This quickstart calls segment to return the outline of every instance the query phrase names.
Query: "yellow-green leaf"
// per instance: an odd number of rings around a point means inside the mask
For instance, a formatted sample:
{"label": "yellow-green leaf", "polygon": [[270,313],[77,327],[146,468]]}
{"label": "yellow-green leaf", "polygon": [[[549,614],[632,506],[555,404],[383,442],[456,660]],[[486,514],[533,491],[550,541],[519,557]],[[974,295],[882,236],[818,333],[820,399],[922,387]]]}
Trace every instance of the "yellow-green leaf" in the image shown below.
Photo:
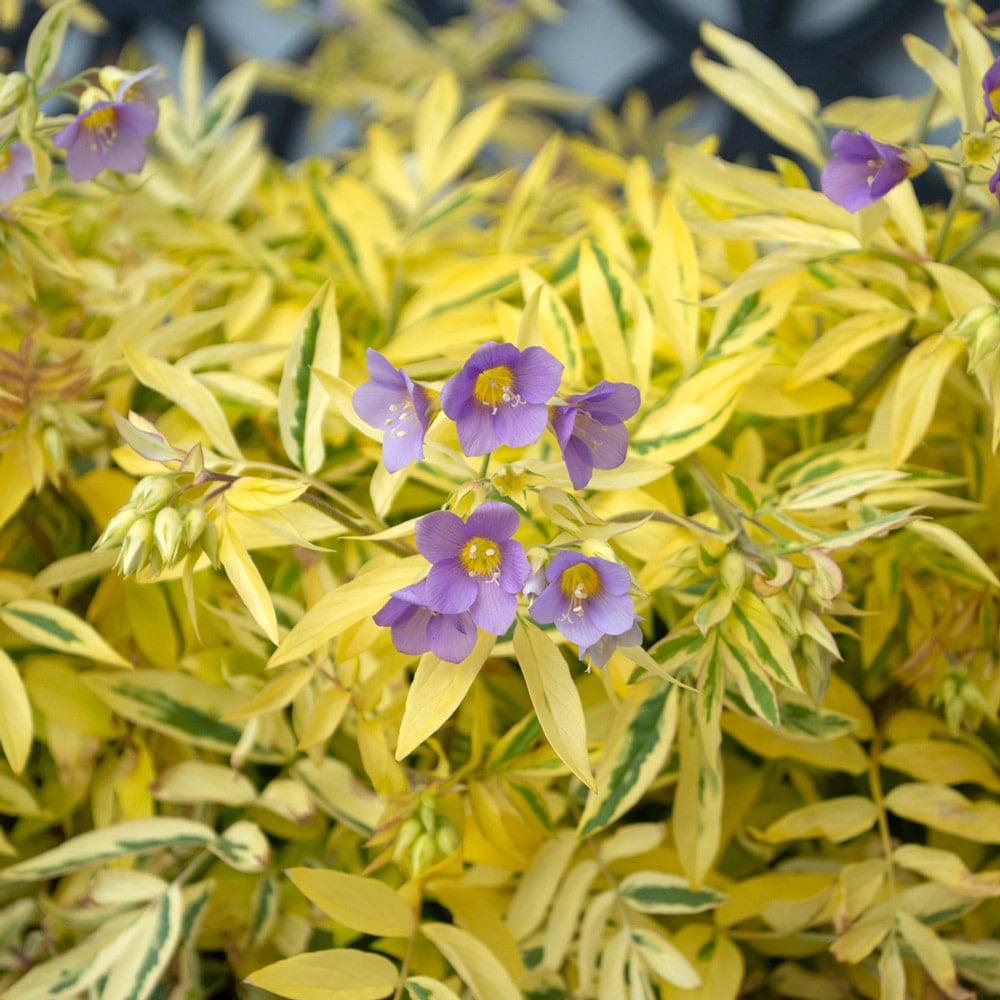
{"label": "yellow-green leaf", "polygon": [[759,838],[769,843],[780,843],[790,840],[824,837],[835,843],[841,843],[859,835],[872,827],[878,818],[878,808],[870,799],[860,796],[843,796],[822,801],[792,811],[769,825],[764,831],[756,832]]}
{"label": "yellow-green leaf", "polygon": [[896,915],[900,932],[930,976],[949,1000],[975,1000],[975,994],[962,988],[958,982],[953,961],[946,945],[931,928],[901,908]]}
{"label": "yellow-green leaf", "polygon": [[11,769],[19,775],[23,770],[30,752],[34,732],[31,706],[25,686],[16,665],[6,653],[0,648],[0,745]]}
{"label": "yellow-green leaf", "polygon": [[521,993],[500,961],[482,941],[460,928],[449,924],[439,923],[428,923],[421,926],[421,931],[444,955],[479,1000],[521,1000]]}
{"label": "yellow-green leaf", "polygon": [[973,802],[957,791],[947,786],[935,783],[922,782],[899,785],[891,790],[885,798],[885,808],[902,817],[970,841],[989,844],[1000,843],[1000,803],[987,799]]}
{"label": "yellow-green leaf", "polygon": [[657,914],[686,914],[702,912],[719,906],[726,898],[723,893],[703,886],[695,890],[686,879],[681,876],[658,871],[638,871],[627,875],[619,885],[619,895],[631,908],[639,912]]}
{"label": "yellow-green leaf", "polygon": [[318,471],[324,461],[324,444],[322,434],[322,423],[329,399],[325,388],[312,371],[313,367],[338,375],[340,366],[340,329],[333,284],[327,281],[316,293],[307,306],[295,330],[283,370],[278,396],[278,415],[281,440],[286,453],[296,467],[311,475]]}
{"label": "yellow-green leaf", "polygon": [[514,651],[522,670],[531,700],[547,739],[560,758],[581,781],[592,789],[596,789],[588,758],[586,726],[581,699],[563,655],[547,634],[530,622],[521,620],[517,623],[514,633]]}
{"label": "yellow-green leaf", "polygon": [[129,668],[130,664],[109,645],[92,627],[67,609],[50,603],[31,599],[11,601],[0,609],[0,619],[13,631],[24,638],[41,646],[115,666]]}
{"label": "yellow-green leaf", "polygon": [[953,530],[939,523],[926,520],[922,521],[912,521],[906,526],[910,530],[948,552],[992,586],[1000,588],[1000,580],[985,561],[966,540]]}
{"label": "yellow-green leaf", "polygon": [[256,623],[274,644],[278,645],[279,637],[276,613],[266,584],[244,545],[240,536],[224,518],[219,535],[219,558],[228,578]]}
{"label": "yellow-green leaf", "polygon": [[654,316],[661,335],[666,337],[675,351],[685,371],[690,370],[698,354],[700,279],[699,265],[692,236],[672,197],[668,195],[662,202],[650,254],[649,270],[650,292]]}
{"label": "yellow-green leaf", "polygon": [[385,937],[408,937],[414,932],[414,914],[396,891],[378,879],[336,871],[311,868],[292,868],[285,873],[302,893],[332,919],[363,934]]}
{"label": "yellow-green leaf", "polygon": [[247,977],[247,982],[259,988],[293,1000],[378,1000],[391,994],[397,985],[398,975],[397,967],[385,957],[370,952],[346,948],[304,953],[274,963],[257,970]]}
{"label": "yellow-green leaf", "polygon": [[496,640],[494,635],[480,631],[475,646],[468,656],[459,663],[446,662],[429,652],[424,654],[418,664],[408,693],[395,754],[397,760],[402,760],[439,728],[458,707],[492,650]]}

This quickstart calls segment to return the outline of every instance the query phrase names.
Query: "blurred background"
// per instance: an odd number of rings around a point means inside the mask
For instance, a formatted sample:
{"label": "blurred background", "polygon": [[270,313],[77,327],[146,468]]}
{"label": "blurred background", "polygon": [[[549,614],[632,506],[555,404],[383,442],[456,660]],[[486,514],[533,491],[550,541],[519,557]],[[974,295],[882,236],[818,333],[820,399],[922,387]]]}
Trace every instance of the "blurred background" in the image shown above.
{"label": "blurred background", "polygon": [[[551,80],[617,108],[631,89],[643,90],[655,109],[666,108],[685,98],[694,98],[698,128],[718,133],[723,156],[759,160],[776,151],[775,142],[709,96],[691,71],[690,54],[699,45],[698,23],[705,18],[741,36],[777,61],[797,82],[814,89],[823,105],[849,95],[920,94],[927,82],[905,57],[899,39],[907,31],[940,45],[944,34],[940,5],[933,0],[545,0],[253,0],[89,0],[109,25],[99,37],[76,33],[68,57],[82,66],[115,61],[126,42],[137,39],[143,54],[174,74],[185,34],[192,24],[203,25],[209,70],[218,78],[242,58],[253,57],[304,65],[315,55],[318,34],[346,31],[365,3],[401,10],[416,32],[438,33],[464,21],[524,12],[526,26],[505,58],[530,62]],[[312,152],[322,152],[350,138],[333,130],[317,134],[306,129],[306,108],[288,94],[260,90],[248,110],[267,116],[266,138],[275,153],[290,160]],[[21,24],[0,34],[8,69],[19,64],[29,32],[42,11],[33,0],[24,0]],[[578,125],[586,115],[562,111],[566,125]]]}

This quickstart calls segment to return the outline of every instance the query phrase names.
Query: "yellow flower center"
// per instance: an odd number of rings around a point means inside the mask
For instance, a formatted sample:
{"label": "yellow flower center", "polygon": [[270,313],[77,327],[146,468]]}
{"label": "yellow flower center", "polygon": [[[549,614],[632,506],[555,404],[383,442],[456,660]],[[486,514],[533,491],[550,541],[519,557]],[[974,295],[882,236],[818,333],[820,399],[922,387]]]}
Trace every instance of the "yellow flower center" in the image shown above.
{"label": "yellow flower center", "polygon": [[498,575],[501,559],[500,546],[488,539],[477,536],[470,539],[462,549],[459,557],[462,564],[470,577],[480,577],[493,580]]}
{"label": "yellow flower center", "polygon": [[989,100],[994,113],[1000,112],[1000,88],[992,88],[989,93]]}
{"label": "yellow flower center", "polygon": [[560,586],[564,594],[574,599],[575,604],[574,611],[581,602],[598,592],[601,586],[600,576],[597,572],[589,563],[582,562],[573,565],[563,572],[560,579]]}
{"label": "yellow flower center", "polygon": [[473,392],[474,397],[484,406],[495,412],[502,403],[516,402],[516,397],[511,391],[513,377],[510,369],[505,366],[497,366],[484,371],[477,376]]}
{"label": "yellow flower center", "polygon": [[117,121],[117,110],[113,107],[103,107],[92,112],[80,123],[89,130],[96,131],[113,130]]}

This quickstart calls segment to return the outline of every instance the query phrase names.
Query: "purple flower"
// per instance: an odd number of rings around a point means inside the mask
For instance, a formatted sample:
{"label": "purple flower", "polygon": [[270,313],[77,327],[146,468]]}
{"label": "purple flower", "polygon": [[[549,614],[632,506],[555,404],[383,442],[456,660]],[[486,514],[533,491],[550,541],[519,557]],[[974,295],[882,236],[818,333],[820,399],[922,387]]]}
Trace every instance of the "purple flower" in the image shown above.
{"label": "purple flower", "polygon": [[416,655],[431,651],[443,661],[458,663],[467,657],[475,645],[477,633],[471,614],[467,611],[455,614],[442,614],[427,608],[426,584],[425,580],[395,592],[374,617],[375,624],[390,627],[393,645],[400,652]]}
{"label": "purple flower", "polygon": [[112,92],[116,101],[139,101],[156,110],[160,99],[171,92],[171,83],[160,66],[154,65],[138,72],[128,73],[120,70],[113,72],[116,68],[108,67],[108,75],[102,72],[101,81],[113,82]]}
{"label": "purple flower", "polygon": [[[621,643],[630,644],[636,621],[633,601],[630,594],[631,578],[627,568],[617,563],[597,557],[586,557],[577,552],[560,551],[546,567],[547,588],[533,601],[530,610],[531,617],[540,624],[554,624],[561,634],[578,645],[581,658],[591,649],[596,649],[600,655],[605,647],[597,644],[609,637],[621,637]],[[606,651],[609,657],[613,645]]]}
{"label": "purple flower", "polygon": [[155,130],[158,119],[158,110],[141,102],[99,101],[77,115],[76,119],[54,136],[53,141],[56,146],[66,150],[66,164],[72,180],[79,182],[94,178],[105,168],[127,173],[140,171],[146,159],[145,137]]}
{"label": "purple flower", "polygon": [[366,353],[366,363],[370,380],[359,386],[353,394],[353,405],[358,414],[369,424],[384,432],[383,443],[383,460],[388,471],[395,472],[413,462],[423,458],[423,442],[429,423],[429,394],[423,387],[416,385],[404,371],[396,368],[376,350],[369,348]]}
{"label": "purple flower", "polygon": [[1000,121],[1000,58],[998,58],[985,73],[982,81],[984,100],[986,108],[986,122],[993,120]]}
{"label": "purple flower", "polygon": [[488,502],[479,506],[465,521],[450,511],[435,511],[421,518],[416,524],[416,540],[419,551],[433,564],[425,580],[427,607],[444,615],[469,611],[476,626],[495,635],[501,635],[509,629],[516,613],[517,597],[531,571],[522,546],[511,537],[519,525],[519,516],[513,508],[501,502]]}
{"label": "purple flower", "polygon": [[630,647],[642,644],[642,633],[636,618],[631,627],[619,635],[604,635],[595,643],[587,647],[580,647],[579,652],[580,659],[589,659],[594,666],[603,667],[615,650],[621,647]]}
{"label": "purple flower", "polygon": [[834,155],[825,165],[821,174],[821,187],[824,194],[832,201],[853,212],[876,202],[910,175],[910,167],[905,158],[905,151],[900,147],[875,141],[866,132],[854,133],[841,130],[832,138],[831,145]]}
{"label": "purple flower", "polygon": [[33,173],[33,161],[28,147],[19,141],[13,141],[0,151],[0,202],[7,202],[24,190],[25,185],[24,181],[25,177]]}
{"label": "purple flower", "polygon": [[574,488],[581,489],[589,483],[594,469],[609,470],[619,467],[625,459],[628,446],[628,433],[623,423],[637,412],[640,402],[639,390],[631,384],[602,381],[587,393],[566,397],[564,406],[556,406],[549,412],[552,428],[558,441]]}
{"label": "purple flower", "polygon": [[1000,164],[999,162],[996,168],[988,183],[989,191],[995,196],[1000,197],[998,194],[998,185],[1000,185]]}
{"label": "purple flower", "polygon": [[564,366],[544,348],[529,347],[521,351],[514,344],[490,342],[477,349],[459,372],[446,382],[442,390],[441,405],[447,416],[455,421],[461,446],[467,456],[483,455],[502,445],[523,446],[535,443],[543,432],[547,421],[547,402],[557,390]]}

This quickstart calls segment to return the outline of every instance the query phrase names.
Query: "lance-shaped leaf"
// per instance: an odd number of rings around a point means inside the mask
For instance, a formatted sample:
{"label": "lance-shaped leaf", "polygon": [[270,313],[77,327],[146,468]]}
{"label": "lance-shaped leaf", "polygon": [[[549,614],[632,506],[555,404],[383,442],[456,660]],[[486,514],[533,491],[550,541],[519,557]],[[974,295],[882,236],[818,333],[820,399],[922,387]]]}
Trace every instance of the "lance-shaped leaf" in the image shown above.
{"label": "lance-shaped leaf", "polygon": [[989,584],[1000,589],[1000,581],[990,567],[965,539],[953,530],[939,523],[928,521],[912,521],[906,526],[910,530],[948,552]]}
{"label": "lance-shaped leaf", "polygon": [[283,447],[295,466],[309,474],[315,474],[323,464],[324,450],[322,423],[329,399],[326,389],[312,371],[313,366],[339,376],[341,344],[339,323],[333,286],[328,281],[317,292],[307,306],[294,332],[279,387],[279,428]]}
{"label": "lance-shaped leaf", "polygon": [[10,602],[0,609],[0,618],[7,627],[24,638],[41,646],[115,666],[129,668],[130,664],[120,655],[87,623],[65,608],[39,600],[25,599]]}
{"label": "lance-shaped leaf", "polygon": [[913,951],[930,976],[949,1000],[975,1000],[975,994],[961,987],[958,982],[953,960],[944,941],[929,927],[902,908],[895,915],[903,938]]}
{"label": "lance-shaped leaf", "polygon": [[700,976],[684,954],[660,932],[651,928],[636,928],[631,931],[631,944],[651,973],[667,982],[684,989],[694,989],[701,985]]}
{"label": "lance-shaped leaf", "polygon": [[248,552],[240,536],[233,528],[227,519],[222,519],[220,526],[219,558],[227,576],[256,623],[276,646],[279,642],[279,637],[276,613],[267,587],[260,573]]}
{"label": "lance-shaped leaf", "polygon": [[292,1000],[379,1000],[390,995],[396,986],[398,978],[397,967],[385,957],[369,952],[346,948],[304,953],[274,963],[252,973],[246,980],[252,985]]}
{"label": "lance-shaped leaf", "polygon": [[496,636],[480,631],[475,645],[469,655],[459,663],[446,662],[429,652],[424,654],[418,664],[408,693],[395,753],[396,760],[402,760],[442,725],[458,707],[494,647]]}
{"label": "lance-shaped leaf", "polygon": [[31,707],[26,688],[16,665],[4,651],[0,648],[0,745],[12,770],[19,774],[24,770],[32,744],[34,731]]}
{"label": "lance-shaped leaf", "polygon": [[285,872],[299,890],[333,920],[362,933],[382,937],[408,937],[413,933],[415,924],[412,911],[395,890],[379,879],[330,870],[307,868],[294,868]]}
{"label": "lance-shaped leaf", "polygon": [[901,784],[892,789],[885,798],[885,807],[899,816],[970,841],[989,844],[1000,843],[1000,805],[989,799],[971,801],[959,792],[945,785],[921,782]]}
{"label": "lance-shaped leaf", "polygon": [[612,823],[641,798],[666,763],[673,743],[677,722],[678,688],[658,679],[634,686],[621,704],[597,769],[598,790],[590,793],[579,823],[579,836],[590,836]]}
{"label": "lance-shaped leaf", "polygon": [[547,634],[531,623],[522,620],[518,622],[514,632],[514,651],[522,670],[531,700],[547,739],[560,758],[581,781],[592,789],[596,789],[588,758],[586,727],[582,703],[567,663],[561,652]]}
{"label": "lance-shaped leaf", "polygon": [[410,1000],[460,1000],[457,994],[448,987],[437,980],[424,976],[416,976],[407,978],[405,984]]}
{"label": "lance-shaped leaf", "polygon": [[841,843],[859,835],[872,827],[878,818],[878,808],[871,800],[862,796],[843,796],[816,803],[791,811],[756,835],[767,843],[780,843],[785,841],[823,836],[835,843]]}
{"label": "lance-shaped leaf", "polygon": [[256,823],[248,820],[238,820],[224,831],[217,840],[207,846],[209,850],[229,866],[240,872],[257,873],[266,869],[270,859],[270,845],[264,833]]}
{"label": "lance-shaped leaf", "polygon": [[657,871],[637,871],[626,876],[619,885],[619,895],[633,909],[643,913],[662,914],[689,914],[710,910],[724,902],[726,897],[723,893],[703,886],[695,890],[686,879],[681,876]]}
{"label": "lance-shaped leaf", "polygon": [[268,662],[268,667],[276,667],[308,655],[346,629],[375,614],[391,593],[415,582],[427,570],[427,563],[421,556],[371,565],[369,569],[326,594],[309,609],[282,640]]}
{"label": "lance-shaped leaf", "polygon": [[172,461],[183,461],[186,453],[170,445],[153,424],[134,412],[130,411],[127,419],[116,411],[111,415],[120,436],[136,453],[151,461],[167,462]]}
{"label": "lance-shaped leaf", "polygon": [[444,955],[479,1000],[521,1000],[522,994],[501,962],[486,945],[476,937],[459,927],[442,923],[422,924],[421,931]]}
{"label": "lance-shaped leaf", "polygon": [[725,630],[728,634],[730,649],[739,649],[779,683],[797,690],[802,690],[793,658],[788,647],[788,642],[777,621],[763,600],[748,590],[744,590],[733,607],[731,616],[726,621]]}
{"label": "lance-shaped leaf", "polygon": [[192,820],[167,817],[150,817],[144,819],[127,821],[83,833],[50,850],[5,869],[0,874],[0,879],[8,881],[37,881],[47,879],[110,859],[146,853],[163,848],[183,850],[213,844],[218,836],[210,827]]}
{"label": "lance-shaped leaf", "polygon": [[136,378],[143,384],[157,392],[186,412],[202,427],[213,447],[226,458],[239,459],[243,457],[220,404],[210,390],[188,371],[141,352],[127,343],[122,343],[122,351]]}
{"label": "lance-shaped leaf", "polygon": [[692,236],[672,197],[668,194],[662,202],[650,256],[650,290],[654,315],[661,334],[668,337],[685,370],[690,370],[697,358],[699,330],[699,267]]}
{"label": "lance-shaped leaf", "polygon": [[180,887],[174,884],[145,908],[137,917],[133,915],[134,924],[125,932],[129,943],[121,958],[113,964],[101,994],[102,1000],[144,1000],[152,995],[180,940],[183,922],[184,904]]}

